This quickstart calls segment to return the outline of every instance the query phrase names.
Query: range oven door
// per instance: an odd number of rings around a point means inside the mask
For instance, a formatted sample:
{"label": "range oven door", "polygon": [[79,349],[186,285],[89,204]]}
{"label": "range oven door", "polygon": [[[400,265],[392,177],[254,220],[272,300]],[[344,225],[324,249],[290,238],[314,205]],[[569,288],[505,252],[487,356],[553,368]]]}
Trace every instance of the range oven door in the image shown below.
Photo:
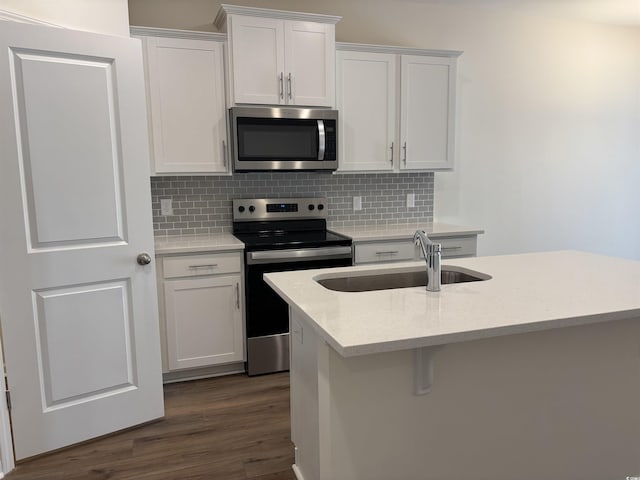
{"label": "range oven door", "polygon": [[344,266],[350,266],[352,262],[351,247],[343,247],[314,248],[302,250],[276,250],[253,252],[247,252],[245,275],[247,354],[247,371],[250,376],[289,370],[289,319],[288,306],[263,279],[263,273]]}

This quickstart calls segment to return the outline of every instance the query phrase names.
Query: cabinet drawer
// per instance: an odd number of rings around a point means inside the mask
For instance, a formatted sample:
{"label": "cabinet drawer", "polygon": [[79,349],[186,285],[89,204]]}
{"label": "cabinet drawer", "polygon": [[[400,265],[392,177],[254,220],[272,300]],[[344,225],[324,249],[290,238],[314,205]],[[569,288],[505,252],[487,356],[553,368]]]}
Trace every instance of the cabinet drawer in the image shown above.
{"label": "cabinet drawer", "polygon": [[[450,258],[474,256],[476,255],[477,247],[477,236],[469,236],[465,237],[434,238],[434,242],[442,244],[442,258]],[[420,252],[421,256],[422,258],[422,252]]]}
{"label": "cabinet drawer", "polygon": [[408,260],[413,260],[415,255],[415,250],[413,242],[409,240],[410,241],[380,242],[356,244],[355,249],[355,264],[378,262],[384,262]]}
{"label": "cabinet drawer", "polygon": [[216,254],[194,255],[175,256],[165,257],[163,263],[164,278],[170,278],[217,274],[236,273],[241,271],[241,258],[239,254],[235,253],[229,253],[225,254]]}

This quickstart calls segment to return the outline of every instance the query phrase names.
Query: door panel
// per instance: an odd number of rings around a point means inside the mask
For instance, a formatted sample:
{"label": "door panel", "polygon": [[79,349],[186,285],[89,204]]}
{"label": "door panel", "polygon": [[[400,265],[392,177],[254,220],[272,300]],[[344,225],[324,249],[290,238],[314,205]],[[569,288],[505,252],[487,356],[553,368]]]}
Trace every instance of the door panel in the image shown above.
{"label": "door panel", "polygon": [[[112,59],[44,54],[34,51],[12,49],[11,56],[13,73],[12,86],[17,112],[16,124],[20,144],[19,159],[24,198],[23,203],[27,205],[27,226],[31,248],[45,248],[80,243],[84,244],[123,240],[123,227],[120,138],[116,123],[118,116]],[[58,194],[61,183],[65,185],[66,195]],[[65,81],[69,78],[75,78],[74,83]],[[72,171],[73,181],[69,178]]]}
{"label": "door panel", "polygon": [[145,96],[140,44],[137,40],[0,21],[0,224],[0,316],[9,386],[13,397],[12,419],[15,453],[18,460],[145,422],[163,415],[161,368],[154,265],[139,266],[135,257],[143,251],[153,255]]}
{"label": "door panel", "polygon": [[[67,406],[75,402],[90,401],[101,395],[109,394],[119,390],[135,387],[135,366],[133,362],[130,293],[130,284],[124,281],[96,285],[54,289],[34,293],[36,305],[36,341],[45,410]],[[91,362],[77,361],[90,358]]]}

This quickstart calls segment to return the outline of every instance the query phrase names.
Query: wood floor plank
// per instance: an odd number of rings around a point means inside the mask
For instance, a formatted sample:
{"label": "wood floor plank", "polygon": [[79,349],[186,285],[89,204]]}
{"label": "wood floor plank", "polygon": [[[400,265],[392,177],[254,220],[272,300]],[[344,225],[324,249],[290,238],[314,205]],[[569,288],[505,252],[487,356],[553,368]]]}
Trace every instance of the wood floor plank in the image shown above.
{"label": "wood floor plank", "polygon": [[5,479],[10,480],[201,480],[209,479],[232,480],[296,480],[291,467],[293,463],[293,446],[290,440],[289,377],[287,372],[251,378],[244,375],[236,375],[165,385],[165,416],[163,420],[21,463]]}

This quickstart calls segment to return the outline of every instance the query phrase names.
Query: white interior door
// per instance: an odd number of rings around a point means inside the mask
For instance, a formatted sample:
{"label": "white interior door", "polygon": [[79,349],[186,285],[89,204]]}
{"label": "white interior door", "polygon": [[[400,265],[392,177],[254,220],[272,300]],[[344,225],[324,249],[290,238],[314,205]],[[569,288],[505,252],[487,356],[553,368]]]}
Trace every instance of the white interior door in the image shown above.
{"label": "white interior door", "polygon": [[12,421],[16,459],[22,459],[163,416],[163,405],[154,265],[138,266],[137,255],[147,251],[153,260],[153,250],[145,102],[141,52],[138,40],[0,21],[0,287],[0,314],[9,385],[12,397]]}

